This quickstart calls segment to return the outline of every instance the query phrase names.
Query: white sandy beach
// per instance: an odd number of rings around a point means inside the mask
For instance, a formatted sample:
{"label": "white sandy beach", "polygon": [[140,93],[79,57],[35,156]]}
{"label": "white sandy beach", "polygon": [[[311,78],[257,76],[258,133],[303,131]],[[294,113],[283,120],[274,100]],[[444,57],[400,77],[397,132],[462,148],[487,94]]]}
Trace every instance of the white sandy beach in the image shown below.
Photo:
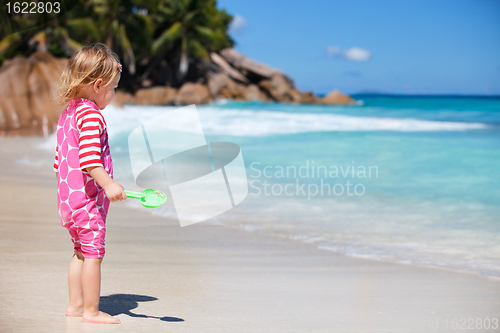
{"label": "white sandy beach", "polygon": [[112,204],[107,221],[106,254],[102,267],[101,310],[118,316],[123,324],[113,325],[82,323],[80,319],[64,317],[68,299],[67,286],[67,267],[72,255],[72,244],[67,232],[60,224],[57,211],[55,177],[48,163],[50,153],[32,147],[42,140],[34,138],[0,138],[1,167],[0,180],[0,332],[325,332],[454,332],[453,323],[470,325],[471,320],[490,323],[490,329],[473,329],[477,332],[499,331],[493,328],[495,318],[500,319],[500,281],[473,274],[348,257],[295,241],[204,223],[181,228],[177,221],[149,214],[144,210],[128,208],[124,202]]}

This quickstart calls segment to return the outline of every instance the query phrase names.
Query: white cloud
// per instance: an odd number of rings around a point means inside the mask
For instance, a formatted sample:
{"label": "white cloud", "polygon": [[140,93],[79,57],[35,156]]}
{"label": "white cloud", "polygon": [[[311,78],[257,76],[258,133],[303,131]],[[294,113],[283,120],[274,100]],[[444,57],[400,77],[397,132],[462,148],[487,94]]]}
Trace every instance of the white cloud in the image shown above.
{"label": "white cloud", "polygon": [[356,61],[367,61],[369,60],[371,56],[371,52],[370,51],[355,47],[352,47],[344,52],[345,56],[347,60]]}
{"label": "white cloud", "polygon": [[350,61],[356,61],[361,62],[368,61],[371,57],[371,52],[367,50],[356,47],[352,47],[349,49],[344,50],[337,46],[327,46],[326,49],[328,58],[337,58],[344,59]]}
{"label": "white cloud", "polygon": [[248,21],[242,16],[237,14],[233,17],[233,21],[230,23],[228,31],[231,34],[237,34],[241,33],[244,27],[248,25]]}

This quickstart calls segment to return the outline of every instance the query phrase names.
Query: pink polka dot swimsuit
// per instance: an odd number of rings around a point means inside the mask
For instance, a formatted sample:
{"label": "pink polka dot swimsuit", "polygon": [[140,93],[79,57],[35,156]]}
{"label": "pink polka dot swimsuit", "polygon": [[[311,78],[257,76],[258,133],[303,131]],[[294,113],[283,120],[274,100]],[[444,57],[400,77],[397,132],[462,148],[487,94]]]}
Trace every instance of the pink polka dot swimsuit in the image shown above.
{"label": "pink polka dot swimsuit", "polygon": [[106,124],[98,108],[92,101],[85,99],[77,99],[71,101],[62,114],[57,124],[57,143],[54,169],[57,173],[57,197],[59,214],[62,226],[67,228],[72,238],[75,252],[81,252],[87,258],[102,258],[105,253],[104,243],[106,229],[105,223],[110,201],[105,195],[103,190],[87,171],[83,171],[86,167],[102,166],[109,175],[113,178],[113,170]]}

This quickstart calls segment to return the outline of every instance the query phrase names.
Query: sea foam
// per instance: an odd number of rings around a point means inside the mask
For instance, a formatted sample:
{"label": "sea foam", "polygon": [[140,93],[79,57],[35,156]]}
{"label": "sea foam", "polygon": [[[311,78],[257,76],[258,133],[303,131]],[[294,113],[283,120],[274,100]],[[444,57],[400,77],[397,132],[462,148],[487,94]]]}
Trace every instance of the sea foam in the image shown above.
{"label": "sea foam", "polygon": [[[240,136],[262,136],[314,132],[349,131],[395,131],[406,132],[429,131],[459,131],[485,129],[489,126],[482,123],[473,123],[425,120],[409,118],[361,117],[327,113],[323,114],[313,113],[295,113],[261,110],[257,111],[233,108],[229,109],[222,109],[215,107],[198,107],[200,120],[205,134]],[[177,107],[153,106],[126,106],[122,109],[109,107],[103,112],[109,125],[110,134],[122,131],[128,131],[145,121],[165,112],[176,109]],[[181,117],[166,125],[171,129],[189,132],[190,128],[186,124],[186,120]]]}

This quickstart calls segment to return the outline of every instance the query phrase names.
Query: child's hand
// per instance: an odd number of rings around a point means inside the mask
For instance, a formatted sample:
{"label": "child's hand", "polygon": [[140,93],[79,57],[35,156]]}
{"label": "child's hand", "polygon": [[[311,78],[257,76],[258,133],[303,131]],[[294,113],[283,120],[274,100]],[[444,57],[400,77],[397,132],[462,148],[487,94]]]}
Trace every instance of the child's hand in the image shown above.
{"label": "child's hand", "polygon": [[123,186],[113,180],[107,173],[101,165],[96,167],[90,167],[86,168],[90,174],[95,180],[103,189],[108,199],[112,202],[121,201],[127,199],[127,197],[124,191]]}
{"label": "child's hand", "polygon": [[127,199],[127,197],[125,193],[122,185],[113,181],[108,185],[102,189],[104,189],[106,195],[111,202],[121,201]]}

